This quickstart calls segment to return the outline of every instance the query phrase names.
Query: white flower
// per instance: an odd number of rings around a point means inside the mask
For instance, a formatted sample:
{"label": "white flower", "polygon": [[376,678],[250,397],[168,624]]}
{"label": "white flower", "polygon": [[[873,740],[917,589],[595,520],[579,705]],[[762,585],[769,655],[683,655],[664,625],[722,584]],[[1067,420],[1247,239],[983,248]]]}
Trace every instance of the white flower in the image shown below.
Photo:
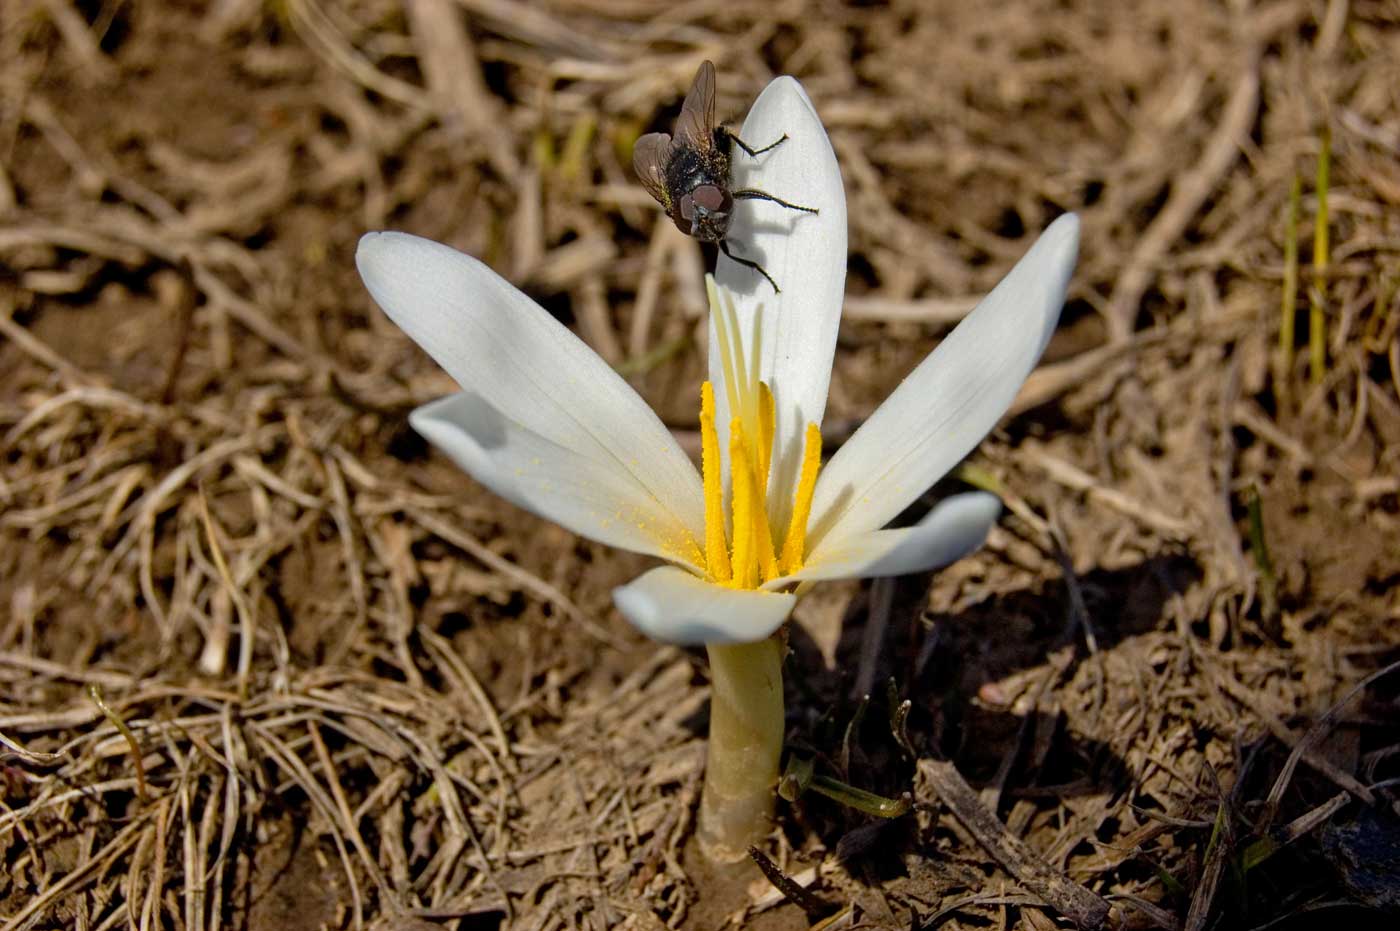
{"label": "white flower", "polygon": [[997,423],[1036,364],[1056,324],[1077,252],[1078,220],[1071,214],[1056,220],[1008,275],[911,374],[828,462],[820,467],[820,435],[843,296],[847,242],[844,192],[834,153],[809,99],[795,79],[772,81],[755,103],[739,135],[759,147],[788,134],[786,142],[753,159],[736,150],[732,181],[820,211],[812,216],[759,200],[739,200],[729,240],[737,255],[760,261],[782,289],[777,295],[757,273],[721,256],[711,285],[710,378],[702,391],[703,478],[656,415],[620,376],[561,323],[483,264],[446,246],[401,233],[367,233],[357,251],[357,267],[375,301],[462,386],[463,391],[424,406],[410,416],[414,427],[484,485],[508,500],[583,536],[667,561],[614,592],[616,606],[635,626],[656,639],[684,644],[749,642],[769,636],[790,614],[801,582],[921,572],[956,560],[981,545],[1000,511],[996,497],[978,491],[948,498],[913,528],[881,529],[968,454]]}

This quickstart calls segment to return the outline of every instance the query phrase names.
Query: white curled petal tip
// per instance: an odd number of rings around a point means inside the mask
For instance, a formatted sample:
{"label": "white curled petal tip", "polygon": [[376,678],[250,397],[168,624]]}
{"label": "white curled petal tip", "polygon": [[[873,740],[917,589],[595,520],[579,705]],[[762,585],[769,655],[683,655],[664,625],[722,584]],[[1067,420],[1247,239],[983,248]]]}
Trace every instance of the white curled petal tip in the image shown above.
{"label": "white curled petal tip", "polygon": [[1001,503],[994,494],[977,491],[958,494],[943,500],[914,527],[868,531],[826,541],[816,548],[798,573],[770,584],[779,585],[790,582],[892,576],[930,571],[956,562],[980,548],[1000,515]]}
{"label": "white curled petal tip", "polygon": [[437,400],[412,411],[409,420],[414,429],[476,480],[506,500],[582,536],[618,548],[656,556],[698,569],[697,562],[702,558],[694,538],[627,472],[608,461],[598,461],[553,443],[500,412],[479,395],[463,391]]}
{"label": "white curled petal tip", "polygon": [[[491,419],[514,439],[529,436],[542,461],[552,456],[591,467],[590,475],[615,472],[615,480],[635,486],[629,499],[648,508],[643,520],[669,538],[703,534],[703,507],[698,473],[673,436],[640,396],[605,361],[545,310],[481,262],[443,244],[403,233],[383,232],[362,236],[356,255],[357,267],[372,297],[384,312],[460,384],[472,402],[449,402],[441,409],[430,406],[420,419],[440,439],[446,437],[443,415],[457,414],[474,429],[489,427]],[[487,476],[491,462],[463,447],[458,462],[474,462]],[[498,475],[496,485],[508,487],[512,478]]]}
{"label": "white curled petal tip", "polygon": [[832,144],[809,98],[796,80],[787,76],[774,79],[757,98],[738,134],[745,145],[760,151],[751,156],[736,143],[731,149],[731,178],[734,191],[752,190],[816,212],[794,209],[768,199],[738,197],[729,231],[728,243],[739,256],[760,263],[781,289],[777,293],[757,271],[721,256],[716,267],[717,283],[742,298],[744,308],[752,311],[761,303],[770,318],[790,305],[794,314],[801,307],[806,325],[827,323],[829,317],[838,317],[843,299],[847,252],[847,218],[844,186]]}
{"label": "white curled petal tip", "polygon": [[1077,255],[1080,222],[1072,213],[1055,220],[1004,278],[874,412],[822,470],[816,489],[810,535],[815,542],[884,526],[969,453],[1002,418],[1042,354],[1056,326]]}
{"label": "white curled petal tip", "polygon": [[[800,461],[802,435],[808,423],[822,423],[844,294],[848,250],[846,200],[840,170],[832,145],[808,96],[795,78],[777,77],[761,92],[738,133],[745,144],[756,149],[774,146],[751,157],[737,145],[732,146],[731,183],[735,190],[751,189],[818,212],[809,214],[763,199],[737,199],[726,245],[738,256],[759,263],[781,289],[779,293],[756,271],[720,255],[714,276],[721,289],[735,298],[738,327],[747,345],[759,348],[759,377],[773,392],[776,406],[775,473],[781,480],[791,480]],[[722,367],[711,327],[710,379],[717,389],[717,416],[723,449],[732,403],[725,395]]]}
{"label": "white curled petal tip", "polygon": [[500,445],[504,427],[498,414],[483,399],[464,392],[443,397],[414,409],[409,415],[409,422],[416,432],[446,454],[460,468],[501,497],[518,506],[525,506],[528,499],[512,480],[508,468],[502,468],[489,450]]}
{"label": "white curled petal tip", "polygon": [[681,645],[731,644],[759,641],[771,635],[789,617],[797,598],[791,594],[726,588],[706,581],[683,570],[668,566],[653,569],[613,592],[614,602],[621,614],[641,632],[656,640]]}

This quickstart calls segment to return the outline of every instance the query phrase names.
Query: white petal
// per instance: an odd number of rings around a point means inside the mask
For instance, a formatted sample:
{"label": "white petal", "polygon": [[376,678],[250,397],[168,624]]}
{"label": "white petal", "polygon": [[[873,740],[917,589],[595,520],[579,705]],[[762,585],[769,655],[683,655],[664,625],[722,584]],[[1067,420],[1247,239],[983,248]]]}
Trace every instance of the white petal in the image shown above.
{"label": "white petal", "polygon": [[675,567],[665,566],[651,570],[613,592],[614,602],[625,618],[645,634],[660,641],[685,645],[740,643],[761,640],[775,631],[788,617],[796,601],[795,595],[760,591],[730,589],[709,582]]}
{"label": "white petal", "polygon": [[914,527],[868,531],[836,538],[815,549],[801,571],[789,578],[803,581],[890,576],[929,571],[955,562],[981,547],[1000,513],[1001,503],[995,495],[980,491],[954,495],[942,501]]}
{"label": "white petal", "polygon": [[[769,84],[756,100],[739,134],[746,144],[757,149],[788,136],[778,147],[752,158],[734,145],[731,178],[735,189],[754,188],[792,203],[820,210],[809,215],[760,200],[737,200],[728,243],[734,254],[758,261],[780,286],[779,294],[756,272],[720,256],[717,264],[716,283],[734,294],[745,344],[760,340],[760,376],[774,392],[777,415],[777,436],[773,480],[780,487],[793,487],[800,467],[802,437],[807,423],[822,423],[844,291],[847,256],[847,218],[844,188],[832,146],[812,104],[797,80],[782,76]],[[727,455],[728,407],[712,323],[710,335],[710,377],[715,386],[722,451]],[[790,502],[784,500],[773,503],[775,526],[785,526]]]}
{"label": "white petal", "polygon": [[[588,495],[578,485],[537,500],[528,493],[542,483],[520,482],[504,494],[531,510],[562,523],[600,502],[627,503],[620,516],[653,537],[647,552],[666,552],[682,539],[703,540],[703,507],[699,475],[668,430],[630,386],[576,336],[525,295],[476,260],[442,244],[400,233],[369,233],[361,239],[355,260],[364,281],[378,305],[464,388],[472,400],[448,401],[444,409],[431,408],[416,419],[464,465],[483,470],[482,480],[501,490],[503,471],[521,467],[516,451],[523,448],[557,460],[547,468],[557,476],[567,467],[583,471],[589,480],[612,475],[604,490]],[[598,522],[577,521],[567,527],[601,539]],[[581,499],[575,508],[563,507],[563,495],[577,492]]]}
{"label": "white petal", "polygon": [[1070,213],[1056,220],[1001,282],[905,380],[832,458],[819,475],[809,532],[813,553],[821,541],[881,528],[968,454],[999,421],[1040,357],[1056,325],[1077,254],[1079,223]]}
{"label": "white petal", "polygon": [[483,485],[513,503],[585,537],[624,549],[654,555],[699,569],[697,563],[703,558],[691,533],[676,530],[675,524],[631,474],[610,461],[599,461],[562,446],[511,419],[474,392],[461,392],[424,405],[409,415],[413,427]]}

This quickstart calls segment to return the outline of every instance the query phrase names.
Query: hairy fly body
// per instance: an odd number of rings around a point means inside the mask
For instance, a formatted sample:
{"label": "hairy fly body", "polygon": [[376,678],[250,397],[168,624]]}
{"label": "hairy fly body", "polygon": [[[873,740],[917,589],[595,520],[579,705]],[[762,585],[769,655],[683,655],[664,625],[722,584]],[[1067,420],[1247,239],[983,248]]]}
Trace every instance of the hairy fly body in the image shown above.
{"label": "hairy fly body", "polygon": [[805,213],[818,213],[817,209],[793,204],[762,191],[750,188],[731,190],[729,179],[731,161],[730,144],[736,145],[751,157],[771,150],[787,139],[786,135],[761,148],[753,148],[715,120],[715,70],[712,62],[702,62],[676,121],[674,135],[654,132],[640,137],[633,151],[634,169],[642,183],[682,232],[704,242],[714,242],[729,259],[759,272],[778,293],[778,284],[757,262],[733,254],[727,239],[735,199],[762,200]]}

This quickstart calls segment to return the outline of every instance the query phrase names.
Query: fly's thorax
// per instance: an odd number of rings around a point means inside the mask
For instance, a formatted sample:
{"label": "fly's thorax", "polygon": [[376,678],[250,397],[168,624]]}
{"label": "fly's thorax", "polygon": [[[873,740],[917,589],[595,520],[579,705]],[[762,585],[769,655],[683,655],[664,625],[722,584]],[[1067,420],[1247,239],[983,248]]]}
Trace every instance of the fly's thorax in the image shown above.
{"label": "fly's thorax", "polygon": [[728,183],[729,159],[724,151],[685,147],[676,151],[666,169],[666,185],[670,198],[670,216],[682,233],[707,242],[718,242],[726,237],[734,201]]}

